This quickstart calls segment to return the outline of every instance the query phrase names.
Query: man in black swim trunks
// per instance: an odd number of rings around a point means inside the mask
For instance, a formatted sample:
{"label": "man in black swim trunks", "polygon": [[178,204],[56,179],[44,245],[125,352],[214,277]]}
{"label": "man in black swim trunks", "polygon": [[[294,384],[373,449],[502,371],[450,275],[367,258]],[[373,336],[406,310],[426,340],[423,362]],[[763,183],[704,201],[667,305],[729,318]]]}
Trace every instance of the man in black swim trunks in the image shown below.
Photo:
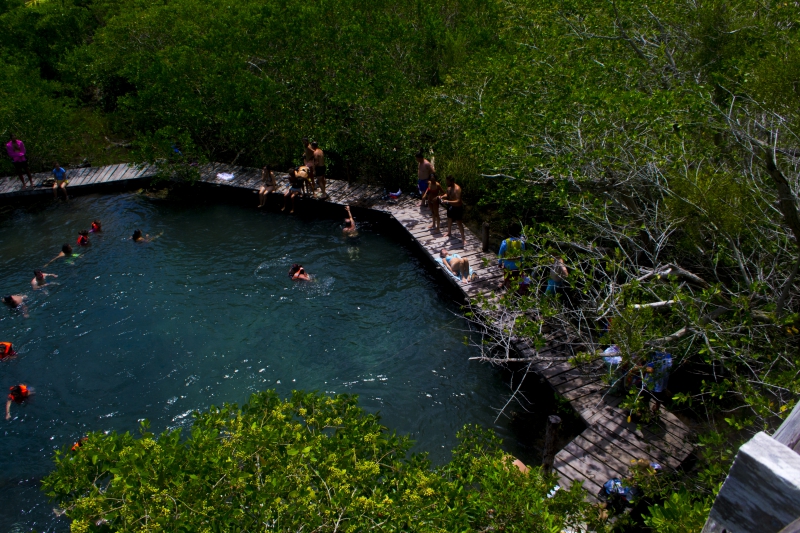
{"label": "man in black swim trunks", "polygon": [[318,143],[315,141],[311,143],[311,148],[313,149],[314,167],[314,174],[316,181],[316,183],[319,187],[321,191],[321,198],[327,198],[326,189],[326,177],[325,179],[326,170],[324,152],[319,147]]}
{"label": "man in black swim trunks", "polygon": [[465,245],[465,235],[463,223],[464,207],[461,197],[462,192],[460,186],[456,184],[452,175],[446,176],[447,189],[446,194],[439,197],[446,208],[447,218],[447,237],[451,238],[452,224],[455,220],[461,234],[462,243]]}

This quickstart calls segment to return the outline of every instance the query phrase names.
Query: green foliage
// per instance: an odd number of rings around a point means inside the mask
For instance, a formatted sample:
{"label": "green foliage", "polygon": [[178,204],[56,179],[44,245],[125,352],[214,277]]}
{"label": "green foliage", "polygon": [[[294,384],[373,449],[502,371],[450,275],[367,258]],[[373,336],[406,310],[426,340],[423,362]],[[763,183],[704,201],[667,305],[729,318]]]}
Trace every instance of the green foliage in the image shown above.
{"label": "green foliage", "polygon": [[713,502],[713,498],[705,497],[699,497],[685,491],[672,493],[662,504],[651,506],[649,510],[649,514],[645,516],[644,521],[647,526],[660,533],[699,533],[705,524]]}
{"label": "green foliage", "polygon": [[407,455],[412,441],[389,432],[376,417],[359,409],[355,398],[344,395],[333,397],[295,392],[290,400],[282,401],[274,391],[254,394],[242,408],[229,404],[195,416],[190,436],[184,440],[179,430],[153,436],[143,422],[140,436],[93,433],[79,450],[56,452],[56,470],[43,481],[44,490],[60,504],[72,520],[71,531],[208,531],[249,530],[267,527],[276,531],[320,530],[360,531],[376,528],[382,531],[483,531],[490,529],[509,531],[556,533],[567,527],[583,528],[587,524],[603,527],[596,512],[583,501],[584,492],[578,487],[549,494],[556,482],[552,476],[543,476],[537,468],[523,475],[500,449],[498,439],[484,430],[469,426],[460,434],[461,444],[454,450],[452,461],[434,470],[424,455]]}

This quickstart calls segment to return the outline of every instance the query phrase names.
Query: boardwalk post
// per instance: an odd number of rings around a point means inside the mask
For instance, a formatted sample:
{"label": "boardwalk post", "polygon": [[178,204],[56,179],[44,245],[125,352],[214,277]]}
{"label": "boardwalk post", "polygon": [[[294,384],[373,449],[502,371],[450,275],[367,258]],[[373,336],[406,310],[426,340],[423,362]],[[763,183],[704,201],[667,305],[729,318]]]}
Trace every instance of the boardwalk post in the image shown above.
{"label": "boardwalk post", "polygon": [[542,466],[544,473],[548,474],[552,472],[556,452],[555,448],[558,431],[562,421],[560,417],[556,415],[552,415],[548,417],[543,453]]}
{"label": "boardwalk post", "polygon": [[481,236],[482,244],[482,251],[485,253],[489,251],[489,224],[485,221],[482,226]]}

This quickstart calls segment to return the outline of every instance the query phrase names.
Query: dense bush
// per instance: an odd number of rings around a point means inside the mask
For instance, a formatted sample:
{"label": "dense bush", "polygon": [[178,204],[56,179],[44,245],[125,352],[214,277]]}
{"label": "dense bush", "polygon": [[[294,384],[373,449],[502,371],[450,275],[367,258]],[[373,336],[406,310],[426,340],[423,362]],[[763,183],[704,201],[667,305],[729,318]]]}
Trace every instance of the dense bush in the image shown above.
{"label": "dense bush", "polygon": [[523,475],[500,450],[498,441],[486,431],[466,427],[449,463],[433,469],[424,455],[407,455],[412,442],[381,427],[378,417],[361,411],[354,398],[343,395],[334,397],[296,392],[285,402],[272,391],[254,394],[241,409],[229,404],[195,416],[189,439],[182,439],[180,431],[165,432],[157,438],[142,427],[141,436],[94,433],[75,451],[64,450],[56,455],[56,471],[43,480],[45,489],[58,500],[72,521],[71,531],[248,531],[257,530],[288,531],[413,531],[440,532],[501,530],[506,531],[556,533],[569,526],[582,531],[591,523],[603,529],[579,488],[555,490],[555,479],[535,469]]}

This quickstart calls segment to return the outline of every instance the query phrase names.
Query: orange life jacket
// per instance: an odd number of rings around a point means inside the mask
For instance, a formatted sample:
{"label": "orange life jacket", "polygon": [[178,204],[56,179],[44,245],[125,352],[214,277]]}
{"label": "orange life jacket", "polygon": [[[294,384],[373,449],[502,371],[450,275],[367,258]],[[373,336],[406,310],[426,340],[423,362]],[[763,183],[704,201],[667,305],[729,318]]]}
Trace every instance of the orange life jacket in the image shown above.
{"label": "orange life jacket", "polygon": [[16,353],[13,349],[12,343],[6,342],[0,342],[0,360],[6,357],[10,357],[16,354]]}
{"label": "orange life jacket", "polygon": [[15,386],[10,387],[10,392],[8,396],[9,399],[14,401],[20,403],[24,400],[29,396],[29,391],[26,385],[22,384],[18,385],[19,389],[17,391]]}
{"label": "orange life jacket", "polygon": [[85,245],[89,242],[87,237],[81,234],[77,240],[77,244],[80,245]]}

